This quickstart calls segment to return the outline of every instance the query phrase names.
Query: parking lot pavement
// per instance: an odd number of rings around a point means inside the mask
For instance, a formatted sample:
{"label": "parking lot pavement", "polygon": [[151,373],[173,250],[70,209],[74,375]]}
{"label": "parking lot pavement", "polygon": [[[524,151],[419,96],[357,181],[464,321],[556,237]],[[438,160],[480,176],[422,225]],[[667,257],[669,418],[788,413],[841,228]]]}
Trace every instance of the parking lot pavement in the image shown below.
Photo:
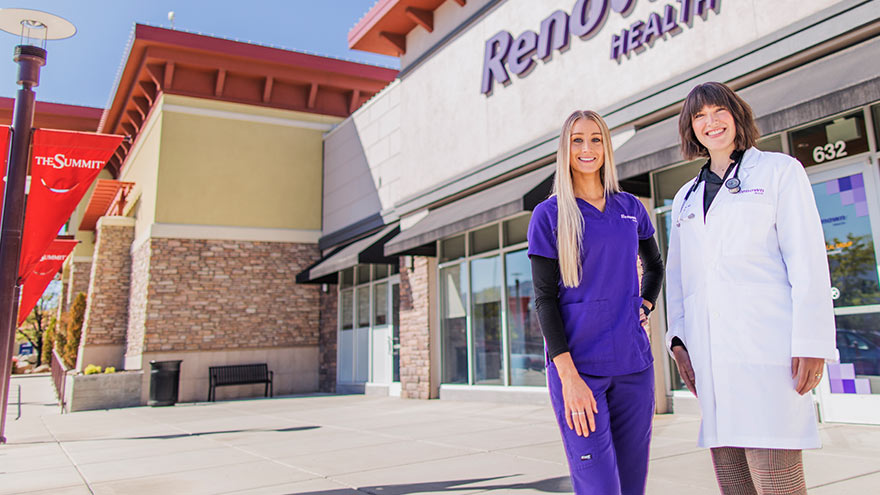
{"label": "parking lot pavement", "polygon": [[[319,395],[179,405],[165,408],[135,408],[61,414],[55,402],[49,377],[14,377],[7,423],[8,444],[0,447],[0,494],[16,493],[77,494],[300,494],[315,495],[372,494],[541,494],[570,493],[562,445],[549,406],[442,401],[424,401],[356,395]],[[823,449],[804,454],[810,494],[870,494],[880,483],[880,427],[822,424]],[[696,494],[717,493],[708,452],[694,446],[700,418],[682,414],[656,416],[648,486],[648,494]],[[17,386],[22,385],[22,415],[17,421]]]}

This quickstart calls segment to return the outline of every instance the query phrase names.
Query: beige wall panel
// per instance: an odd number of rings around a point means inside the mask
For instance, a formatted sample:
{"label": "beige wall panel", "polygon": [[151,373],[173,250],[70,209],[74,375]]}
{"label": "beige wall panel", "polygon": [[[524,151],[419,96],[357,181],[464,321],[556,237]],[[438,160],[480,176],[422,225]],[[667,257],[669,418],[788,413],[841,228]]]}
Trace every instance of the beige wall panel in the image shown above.
{"label": "beige wall panel", "polygon": [[[175,108],[169,108],[172,100],[166,97],[163,119],[162,161],[159,173],[159,193],[155,221],[163,223],[305,229],[321,229],[322,157],[322,133],[330,127],[326,118],[318,119],[295,112],[285,112],[286,121],[277,115],[267,116],[237,112],[239,106],[206,109],[206,103],[194,99],[175,100]],[[316,128],[296,127],[296,121],[319,124]],[[182,106],[197,101],[201,106]]]}
{"label": "beige wall panel", "polygon": [[[128,197],[129,201],[127,207],[126,215],[136,217],[134,239],[140,239],[149,232],[150,225],[155,222],[158,171],[160,156],[160,147],[162,139],[162,112],[156,107],[151,113],[144,130],[137,138],[131,152],[128,156],[119,180],[127,182],[134,182],[134,186]],[[157,105],[162,104],[161,99]]]}

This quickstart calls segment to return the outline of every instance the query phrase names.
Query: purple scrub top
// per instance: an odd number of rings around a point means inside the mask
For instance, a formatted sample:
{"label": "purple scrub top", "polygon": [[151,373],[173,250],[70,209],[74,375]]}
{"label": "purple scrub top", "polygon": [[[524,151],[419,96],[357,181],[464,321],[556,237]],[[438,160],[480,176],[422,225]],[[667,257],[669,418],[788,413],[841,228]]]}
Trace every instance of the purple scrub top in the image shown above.
{"label": "purple scrub top", "polygon": [[[603,213],[582,199],[576,201],[584,219],[585,235],[581,253],[582,281],[577,287],[567,289],[559,278],[559,304],[568,344],[574,364],[580,373],[599,376],[618,376],[642,371],[653,363],[648,336],[639,323],[639,309],[641,302],[637,268],[638,241],[652,237],[655,230],[642,203],[633,195],[623,192],[608,195]],[[535,206],[528,231],[528,254],[557,259],[557,197],[553,196]]]}

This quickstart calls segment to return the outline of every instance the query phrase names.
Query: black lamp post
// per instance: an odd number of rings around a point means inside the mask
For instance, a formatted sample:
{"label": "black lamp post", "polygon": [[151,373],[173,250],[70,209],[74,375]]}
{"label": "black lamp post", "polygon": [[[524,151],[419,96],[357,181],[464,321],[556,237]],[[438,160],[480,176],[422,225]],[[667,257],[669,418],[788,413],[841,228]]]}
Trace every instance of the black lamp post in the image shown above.
{"label": "black lamp post", "polygon": [[26,196],[25,189],[34,113],[35,99],[34,87],[38,86],[40,70],[46,61],[46,40],[62,39],[72,36],[76,31],[74,26],[64,19],[44,12],[25,9],[1,9],[0,14],[0,30],[20,36],[20,44],[15,47],[13,60],[19,65],[17,82],[21,87],[17,93],[13,114],[12,137],[4,189],[2,216],[0,220],[0,443],[5,443],[5,423],[19,302],[20,281],[18,276]]}

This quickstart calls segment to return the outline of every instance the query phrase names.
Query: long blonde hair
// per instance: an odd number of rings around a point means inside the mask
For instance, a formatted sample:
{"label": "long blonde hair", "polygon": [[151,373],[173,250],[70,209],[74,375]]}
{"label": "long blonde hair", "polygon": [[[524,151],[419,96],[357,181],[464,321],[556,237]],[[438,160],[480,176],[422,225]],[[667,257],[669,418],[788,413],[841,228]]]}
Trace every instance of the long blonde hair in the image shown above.
{"label": "long blonde hair", "polygon": [[620,192],[609,129],[599,114],[590,110],[579,110],[572,113],[565,121],[562,128],[556,160],[556,171],[552,194],[557,196],[557,243],[561,278],[565,287],[576,287],[581,282],[582,270],[580,255],[584,236],[584,220],[576,201],[570,164],[570,143],[573,124],[580,119],[591,120],[597,124],[601,132],[604,151],[604,162],[599,172],[607,199],[608,194]]}

